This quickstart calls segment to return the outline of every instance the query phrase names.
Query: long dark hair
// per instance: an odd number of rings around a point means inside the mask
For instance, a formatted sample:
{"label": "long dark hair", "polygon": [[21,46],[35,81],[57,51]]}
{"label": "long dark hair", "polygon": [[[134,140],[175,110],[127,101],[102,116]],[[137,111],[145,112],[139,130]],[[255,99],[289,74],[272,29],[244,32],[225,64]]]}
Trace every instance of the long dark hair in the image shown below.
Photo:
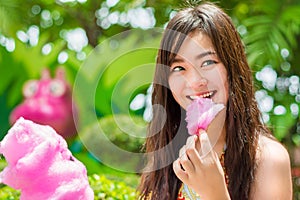
{"label": "long dark hair", "polygon": [[[252,80],[252,73],[247,62],[243,44],[229,16],[221,9],[217,6],[211,3],[204,3],[194,7],[187,8],[177,13],[175,17],[171,19],[167,26],[163,36],[158,54],[153,86],[152,103],[154,107],[163,107],[165,111],[166,119],[162,120],[162,115],[160,110],[153,109],[153,118],[149,126],[148,135],[146,142],[146,152],[154,152],[153,157],[148,161],[153,170],[142,174],[141,183],[139,189],[141,193],[141,198],[162,199],[177,199],[177,197],[181,182],[175,175],[172,168],[172,162],[177,158],[180,147],[184,144],[187,137],[186,124],[183,119],[184,112],[174,99],[168,86],[168,80],[169,70],[166,66],[170,66],[175,56],[187,35],[193,32],[198,31],[208,36],[211,40],[218,56],[221,61],[227,69],[229,89],[229,97],[227,106],[225,127],[226,129],[226,139],[227,149],[225,155],[225,166],[229,179],[228,189],[232,200],[249,199],[251,184],[253,184],[256,167],[256,153],[258,145],[258,138],[259,134],[269,135],[269,131],[265,127],[261,121],[261,117],[254,96],[254,92]],[[159,153],[154,153],[165,146],[169,147]]]}

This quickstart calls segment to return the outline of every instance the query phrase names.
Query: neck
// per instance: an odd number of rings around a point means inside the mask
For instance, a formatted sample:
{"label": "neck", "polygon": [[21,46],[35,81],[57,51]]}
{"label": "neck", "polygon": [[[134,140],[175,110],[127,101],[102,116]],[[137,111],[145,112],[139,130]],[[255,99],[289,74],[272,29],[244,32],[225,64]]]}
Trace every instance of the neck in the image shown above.
{"label": "neck", "polygon": [[209,126],[207,132],[209,136],[211,143],[212,146],[215,152],[217,152],[218,155],[221,155],[224,150],[224,148],[226,144],[226,134],[225,119],[226,111],[225,113],[224,110],[220,112]]}
{"label": "neck", "polygon": [[226,131],[225,126],[224,126],[221,133],[220,137],[219,137],[215,146],[214,149],[218,154],[220,156],[225,149],[226,147]]}

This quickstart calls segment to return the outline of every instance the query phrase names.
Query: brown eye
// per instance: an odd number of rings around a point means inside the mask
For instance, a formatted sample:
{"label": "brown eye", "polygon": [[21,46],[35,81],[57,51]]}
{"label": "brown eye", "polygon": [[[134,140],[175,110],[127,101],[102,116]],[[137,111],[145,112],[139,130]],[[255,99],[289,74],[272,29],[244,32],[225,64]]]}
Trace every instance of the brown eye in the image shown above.
{"label": "brown eye", "polygon": [[58,97],[63,95],[65,92],[65,86],[63,82],[59,80],[54,80],[50,83],[49,87],[50,93],[54,96]]}
{"label": "brown eye", "polygon": [[170,69],[172,73],[173,72],[178,72],[184,70],[184,67],[180,66],[175,66],[177,67],[174,67]]}
{"label": "brown eye", "polygon": [[33,95],[37,92],[38,88],[38,81],[34,80],[31,80],[27,82],[24,85],[23,90],[23,94],[25,98],[29,98],[33,96],[35,96]]}

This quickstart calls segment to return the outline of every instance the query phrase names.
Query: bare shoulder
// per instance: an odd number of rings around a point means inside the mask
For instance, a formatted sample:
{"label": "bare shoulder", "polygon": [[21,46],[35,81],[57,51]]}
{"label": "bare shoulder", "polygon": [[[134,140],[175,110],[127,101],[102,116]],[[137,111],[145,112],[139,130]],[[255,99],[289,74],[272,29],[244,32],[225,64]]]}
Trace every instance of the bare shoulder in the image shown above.
{"label": "bare shoulder", "polygon": [[259,144],[258,163],[265,164],[269,164],[267,163],[274,164],[279,164],[286,165],[290,166],[290,160],[288,152],[284,146],[282,144],[275,140],[262,135],[259,138]]}
{"label": "bare shoulder", "polygon": [[291,173],[290,160],[288,152],[282,144],[277,141],[272,139],[265,136],[260,136],[259,141],[259,147],[257,157],[257,168],[255,176],[255,180],[252,187],[252,199],[258,199],[256,200],[265,199],[272,199],[285,200],[292,199],[292,188]]}

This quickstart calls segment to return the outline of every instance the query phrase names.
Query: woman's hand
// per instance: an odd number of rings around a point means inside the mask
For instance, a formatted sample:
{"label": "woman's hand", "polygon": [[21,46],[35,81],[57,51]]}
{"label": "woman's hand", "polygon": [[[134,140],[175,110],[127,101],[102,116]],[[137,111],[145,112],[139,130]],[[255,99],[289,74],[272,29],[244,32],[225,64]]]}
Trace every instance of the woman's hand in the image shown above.
{"label": "woman's hand", "polygon": [[180,155],[178,159],[173,163],[173,169],[177,177],[190,188],[194,190],[201,198],[210,200],[219,199],[225,200],[230,198],[226,185],[224,176],[224,172],[218,157],[217,153],[213,150],[207,134],[205,131],[202,131],[199,137],[195,135],[188,138],[186,144],[181,148],[179,153]]}

